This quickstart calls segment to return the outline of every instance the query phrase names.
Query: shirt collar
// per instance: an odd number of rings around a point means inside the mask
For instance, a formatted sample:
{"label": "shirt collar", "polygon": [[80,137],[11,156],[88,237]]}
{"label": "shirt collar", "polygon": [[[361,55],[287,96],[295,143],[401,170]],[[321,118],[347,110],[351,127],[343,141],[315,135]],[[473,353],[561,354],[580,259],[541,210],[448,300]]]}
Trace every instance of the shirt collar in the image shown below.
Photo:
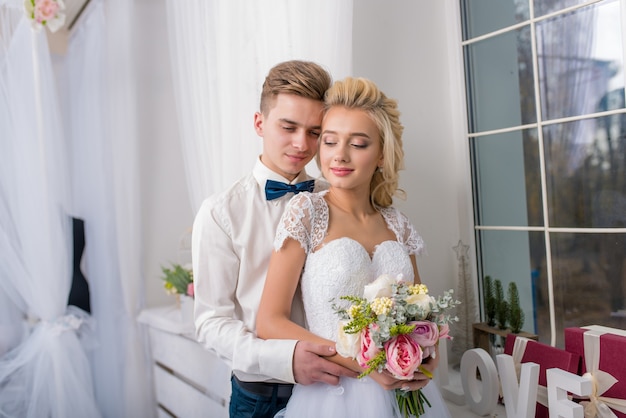
{"label": "shirt collar", "polygon": [[261,188],[265,188],[265,184],[268,179],[285,183],[290,184],[296,184],[300,182],[312,179],[307,173],[305,169],[302,170],[294,180],[290,181],[285,178],[279,174],[270,169],[262,163],[260,156],[259,156],[253,169],[253,175],[255,179]]}

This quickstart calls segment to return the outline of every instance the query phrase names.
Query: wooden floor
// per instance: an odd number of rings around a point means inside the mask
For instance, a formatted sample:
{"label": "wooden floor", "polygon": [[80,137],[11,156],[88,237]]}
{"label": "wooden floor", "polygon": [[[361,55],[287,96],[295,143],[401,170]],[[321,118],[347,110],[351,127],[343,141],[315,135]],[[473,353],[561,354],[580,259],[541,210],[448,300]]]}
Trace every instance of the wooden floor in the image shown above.
{"label": "wooden floor", "polygon": [[[467,405],[458,405],[448,400],[446,400],[450,413],[453,418],[492,418],[496,417],[501,418],[506,417],[505,409],[503,405],[497,405],[493,413],[494,414],[483,416],[473,413]],[[457,388],[459,393],[462,393],[460,375],[458,370],[451,369],[449,372],[450,385],[455,388]]]}
{"label": "wooden floor", "polygon": [[[460,406],[450,402],[446,401],[448,405],[448,408],[453,418],[485,418],[485,416],[481,416],[474,413],[466,406]],[[492,415],[486,416],[489,418],[499,417],[497,418],[507,417],[503,405],[497,405],[496,409]]]}

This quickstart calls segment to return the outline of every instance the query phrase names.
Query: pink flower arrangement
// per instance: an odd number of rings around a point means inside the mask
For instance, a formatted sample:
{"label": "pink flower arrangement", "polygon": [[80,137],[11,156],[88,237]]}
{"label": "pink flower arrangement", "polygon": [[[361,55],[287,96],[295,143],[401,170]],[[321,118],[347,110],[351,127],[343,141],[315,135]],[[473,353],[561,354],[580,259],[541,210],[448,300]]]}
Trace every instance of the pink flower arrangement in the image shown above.
{"label": "pink flower arrangement", "polygon": [[[436,346],[441,338],[451,339],[449,332],[449,323],[459,320],[446,312],[461,303],[452,298],[452,290],[445,292],[443,296],[436,299],[428,294],[428,288],[422,284],[415,285],[402,281],[402,274],[393,279],[388,275],[382,275],[364,288],[363,297],[353,296],[344,296],[340,298],[352,304],[346,308],[333,306],[341,318],[336,352],[346,357],[353,358],[366,370],[359,377],[363,377],[375,370],[380,371],[386,369],[398,379],[411,380],[416,371],[431,375],[422,365],[423,360],[436,355]],[[425,411],[424,403],[431,405],[421,391],[409,392],[397,390],[396,395],[399,408],[405,417],[422,415]]]}
{"label": "pink flower arrangement", "polygon": [[48,26],[51,32],[55,32],[62,27],[65,22],[65,15],[62,11],[66,9],[63,0],[25,0],[24,3],[25,12],[28,18],[31,19],[35,28],[39,29],[43,26]]}

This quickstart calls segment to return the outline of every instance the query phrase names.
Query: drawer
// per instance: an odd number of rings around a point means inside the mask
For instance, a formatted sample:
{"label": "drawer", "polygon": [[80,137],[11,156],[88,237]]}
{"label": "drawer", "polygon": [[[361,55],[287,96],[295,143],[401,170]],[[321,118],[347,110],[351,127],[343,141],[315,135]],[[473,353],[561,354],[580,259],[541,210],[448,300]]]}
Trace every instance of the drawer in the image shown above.
{"label": "drawer", "polygon": [[169,372],[158,365],[154,365],[154,375],[156,396],[159,407],[159,417],[167,417],[170,415],[161,409],[161,406],[178,418],[205,418],[209,417],[222,418],[228,418],[228,407],[226,401],[218,402]]}
{"label": "drawer", "polygon": [[162,408],[163,407],[159,406],[157,408],[157,418],[173,418],[173,416]]}
{"label": "drawer", "polygon": [[150,328],[151,347],[154,361],[159,363],[171,370],[174,374],[182,376],[186,380],[190,381],[193,385],[197,385],[201,392],[205,392],[215,399],[222,400],[228,405],[231,390],[230,381],[231,372],[229,367],[213,353],[206,350],[197,342],[186,337],[152,328]]}

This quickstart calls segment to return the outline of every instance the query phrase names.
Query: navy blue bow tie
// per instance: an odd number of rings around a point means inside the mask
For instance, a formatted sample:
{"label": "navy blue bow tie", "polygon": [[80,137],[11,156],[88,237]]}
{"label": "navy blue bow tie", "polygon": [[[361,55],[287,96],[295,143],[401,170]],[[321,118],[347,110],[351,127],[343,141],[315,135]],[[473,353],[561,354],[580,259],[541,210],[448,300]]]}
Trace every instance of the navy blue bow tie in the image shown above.
{"label": "navy blue bow tie", "polygon": [[272,200],[281,197],[290,192],[296,194],[300,192],[305,191],[313,192],[314,188],[314,180],[310,180],[295,184],[288,184],[281,182],[271,180],[267,180],[265,187],[266,200]]}

